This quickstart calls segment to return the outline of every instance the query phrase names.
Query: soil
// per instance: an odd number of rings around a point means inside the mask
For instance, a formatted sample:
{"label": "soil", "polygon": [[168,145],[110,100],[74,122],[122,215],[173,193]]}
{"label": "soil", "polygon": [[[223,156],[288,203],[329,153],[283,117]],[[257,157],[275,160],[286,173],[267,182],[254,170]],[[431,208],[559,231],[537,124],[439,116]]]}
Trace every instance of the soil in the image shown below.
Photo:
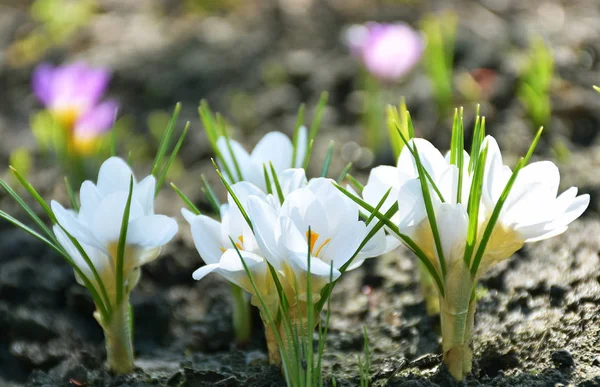
{"label": "soil", "polygon": [[[367,327],[372,358],[371,375],[374,386],[600,386],[600,175],[596,172],[600,166],[600,97],[590,86],[600,83],[600,31],[597,27],[600,10],[595,0],[528,2],[513,0],[454,1],[459,20],[455,59],[457,88],[466,74],[488,74],[478,101],[488,120],[488,132],[496,136],[509,162],[525,152],[535,133],[516,95],[520,55],[532,33],[542,34],[554,51],[557,76],[552,87],[553,116],[533,159],[554,159],[562,172],[562,189],[575,185],[592,196],[590,208],[563,236],[528,246],[491,270],[481,281],[475,324],[473,373],[462,383],[455,383],[441,364],[438,317],[428,316],[420,293],[416,260],[404,248],[365,263],[361,268],[347,274],[333,293],[330,330],[324,360],[327,385],[359,386],[358,359],[363,347],[362,325]],[[210,209],[200,192],[199,176],[202,172],[219,188],[210,161],[211,154],[195,109],[202,97],[236,125],[235,137],[253,145],[266,130],[292,131],[297,106],[304,101],[310,118],[322,89],[331,94],[308,175],[317,175],[330,139],[337,143],[329,176],[335,177],[348,161],[356,162],[355,174],[364,182],[370,166],[393,162],[390,153],[374,155],[361,147],[359,69],[340,39],[344,27],[353,22],[403,20],[416,26],[423,15],[441,8],[435,1],[349,1],[327,0],[231,2],[230,9],[215,10],[210,14],[190,14],[180,2],[165,0],[124,1],[101,0],[97,14],[73,38],[45,53],[42,59],[57,62],[82,59],[114,69],[111,93],[123,103],[123,113],[142,136],[146,131],[146,121],[155,111],[169,111],[177,100],[183,103],[181,119],[192,121],[192,131],[180,155],[190,178],[175,181],[202,209]],[[181,219],[183,233],[164,249],[162,258],[144,267],[142,281],[132,295],[135,324],[136,372],[118,378],[105,371],[102,331],[92,317],[93,303],[83,287],[77,285],[69,265],[41,243],[0,221],[0,386],[284,386],[280,370],[267,365],[266,351],[257,313],[253,339],[246,348],[234,347],[228,284],[215,275],[196,283],[190,275],[202,262]],[[36,149],[28,124],[30,114],[39,108],[28,90],[33,64],[22,64],[15,58],[14,43],[37,27],[26,11],[28,1],[0,4],[0,161],[7,166],[9,153],[18,146]],[[421,67],[400,84],[388,86],[391,103],[404,94],[419,134],[447,148],[451,120],[437,117],[426,75]],[[45,197],[66,201],[58,170],[39,156],[30,177]],[[167,188],[158,198],[158,211],[177,217],[181,204]],[[456,103],[466,106],[466,126],[471,128],[474,102],[457,92]],[[9,213],[18,213],[18,207],[0,192],[0,206]],[[568,151],[557,153],[558,144]]]}

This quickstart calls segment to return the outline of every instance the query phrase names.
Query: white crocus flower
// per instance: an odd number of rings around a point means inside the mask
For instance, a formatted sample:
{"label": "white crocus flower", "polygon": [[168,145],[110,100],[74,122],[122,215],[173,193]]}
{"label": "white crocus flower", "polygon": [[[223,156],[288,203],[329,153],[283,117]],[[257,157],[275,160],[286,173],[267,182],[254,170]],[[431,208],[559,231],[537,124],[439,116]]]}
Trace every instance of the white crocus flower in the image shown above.
{"label": "white crocus flower", "polygon": [[[588,194],[577,196],[578,189],[572,186],[557,197],[560,180],[559,170],[551,161],[542,161],[529,164],[520,171],[501,212],[485,254],[482,264],[488,267],[509,257],[525,243],[543,240],[560,234],[567,230],[569,224],[579,217],[589,205],[590,198]],[[483,143],[488,145],[488,161],[485,174],[482,201],[486,216],[485,225],[513,171],[503,163],[501,153],[495,140],[488,135]]]}
{"label": "white crocus flower", "polygon": [[[72,210],[67,210],[55,200],[50,204],[59,224],[54,226],[53,230],[61,244],[67,251],[75,263],[98,289],[98,286],[91,269],[75,246],[69,239],[61,226],[79,242],[92,262],[112,302],[114,302],[117,252],[123,216],[129,194],[130,180],[133,174],[129,166],[120,158],[112,157],[104,162],[100,168],[97,185],[87,180],[82,185],[80,191],[80,209],[78,213]],[[179,229],[175,220],[166,216],[154,214],[153,202],[156,182],[154,176],[148,176],[139,183],[134,180],[124,258],[123,277],[129,290],[134,287],[139,277],[139,267],[155,259],[159,254],[161,246],[169,242]]]}
{"label": "white crocus flower", "polygon": [[[247,152],[242,145],[234,140],[229,140],[231,147],[230,151],[227,141],[224,137],[220,137],[217,141],[217,146],[224,160],[217,160],[221,170],[224,170],[224,163],[227,167],[226,170],[230,171],[233,176],[229,176],[224,172],[225,178],[231,183],[242,181],[247,181],[257,186],[266,192],[266,185],[263,170],[263,165],[266,165],[269,171],[269,164],[272,163],[275,170],[278,175],[285,170],[291,168],[301,168],[308,148],[307,130],[305,127],[301,127],[298,132],[298,139],[295,157],[293,161],[293,145],[291,140],[285,134],[276,131],[267,133],[256,145],[250,154]],[[242,176],[238,176],[236,165],[232,153],[236,161]]]}
{"label": "white crocus flower", "polygon": [[[258,290],[270,304],[276,306],[277,294],[267,266],[252,231],[232,198],[228,195],[228,203],[222,206],[221,215],[222,220],[219,222],[205,215],[196,215],[186,209],[182,209],[182,214],[189,224],[196,249],[206,263],[192,274],[195,280],[200,280],[210,273],[217,273],[256,297],[254,289],[240,259],[241,255],[252,275]],[[250,196],[255,195],[266,201],[267,197],[261,189],[248,182],[241,182],[233,185],[232,189],[236,196],[244,206]],[[254,296],[252,300],[254,305],[260,306],[259,300]],[[238,251],[233,246],[231,240],[233,240]]]}
{"label": "white crocus flower", "polygon": [[[295,190],[288,195],[280,208],[275,208],[266,201],[257,196],[251,196],[248,202],[248,213],[254,226],[254,232],[258,243],[266,259],[283,275],[293,291],[287,298],[294,300],[297,295],[300,301],[306,301],[308,296],[306,287],[307,283],[308,265],[307,257],[310,250],[310,273],[312,277],[312,298],[315,303],[319,298],[319,293],[323,286],[329,282],[330,275],[334,281],[340,276],[340,268],[351,259],[370,229],[365,223],[359,220],[358,206],[333,186],[331,179],[317,178],[310,181],[306,187]],[[365,258],[381,255],[397,245],[380,230],[356,257],[349,269],[358,267]],[[310,247],[309,244],[309,227],[310,229]]]}
{"label": "white crocus flower", "polygon": [[[393,220],[398,226],[399,232],[410,237],[422,252],[421,258],[430,261],[434,269],[431,274],[438,277],[440,288],[440,309],[444,355],[444,361],[455,378],[460,380],[471,371],[472,357],[471,343],[475,305],[472,295],[478,280],[492,265],[508,258],[526,243],[546,239],[564,232],[570,223],[580,216],[589,204],[589,195],[577,196],[577,189],[572,187],[557,197],[560,178],[557,167],[549,161],[536,162],[526,166],[520,170],[495,223],[486,245],[482,246],[484,235],[496,206],[512,175],[511,169],[504,164],[496,141],[488,136],[483,141],[481,150],[487,149],[487,157],[483,172],[479,210],[477,214],[476,235],[471,255],[465,256],[470,216],[476,216],[466,211],[474,178],[469,168],[469,155],[464,154],[461,198],[457,201],[458,181],[458,168],[425,140],[415,138],[407,145],[416,147],[424,170],[431,176],[432,183],[428,181],[433,214],[439,238],[436,244],[426,207],[421,184],[425,177],[419,177],[411,151],[405,147],[401,154],[397,169],[386,167],[373,172],[363,193],[373,203],[378,202],[391,185],[398,202],[399,211]],[[389,208],[394,201],[385,204]]]}

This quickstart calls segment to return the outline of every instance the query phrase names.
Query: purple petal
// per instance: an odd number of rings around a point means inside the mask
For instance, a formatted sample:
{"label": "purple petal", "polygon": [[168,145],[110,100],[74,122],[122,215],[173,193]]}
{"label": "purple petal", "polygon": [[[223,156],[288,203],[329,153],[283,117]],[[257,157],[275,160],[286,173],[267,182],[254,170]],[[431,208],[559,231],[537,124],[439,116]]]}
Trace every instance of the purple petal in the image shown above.
{"label": "purple petal", "polygon": [[51,104],[53,109],[76,109],[84,115],[99,102],[107,87],[110,79],[110,73],[101,69],[94,69],[81,62],[80,62],[56,68],[53,78],[51,87],[52,91]]}
{"label": "purple petal", "polygon": [[118,108],[119,107],[116,101],[108,100],[96,106],[79,119],[75,125],[74,132],[74,137],[81,139],[92,139],[102,134],[110,129],[114,124]]}
{"label": "purple petal", "polygon": [[43,63],[38,65],[34,71],[32,78],[32,88],[34,93],[40,102],[46,106],[51,105],[52,93],[52,82],[53,76],[55,71],[53,66],[47,63]]}
{"label": "purple petal", "polygon": [[394,80],[402,77],[408,73],[416,64],[420,60],[423,50],[423,43],[418,33],[406,24],[387,24],[369,23],[367,26],[369,32],[367,37],[364,39],[361,57],[364,65],[371,74],[383,80]]}

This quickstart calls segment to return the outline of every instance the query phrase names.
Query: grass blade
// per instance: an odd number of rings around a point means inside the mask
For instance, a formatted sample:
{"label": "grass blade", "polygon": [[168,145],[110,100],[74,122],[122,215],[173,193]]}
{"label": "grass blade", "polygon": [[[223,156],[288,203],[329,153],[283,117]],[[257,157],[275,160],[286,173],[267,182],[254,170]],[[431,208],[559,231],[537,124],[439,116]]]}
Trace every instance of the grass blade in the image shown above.
{"label": "grass blade", "polygon": [[181,103],[178,102],[175,106],[172,116],[165,130],[161,139],[157,153],[154,160],[151,174],[156,177],[159,169],[162,164],[165,154],[170,142],[173,132],[175,126],[181,109]]}
{"label": "grass blade", "polygon": [[193,203],[174,183],[170,183],[171,188],[175,191],[188,208],[191,211],[196,215],[201,215],[201,212]]}
{"label": "grass blade", "polygon": [[190,124],[189,120],[185,126],[183,131],[180,136],[166,164],[162,170],[157,180],[155,191],[155,196],[157,195],[161,188],[164,183],[164,181],[171,166],[175,160],[181,147],[189,129]]}
{"label": "grass blade", "polygon": [[116,287],[117,293],[116,297],[117,305],[119,305],[123,298],[124,286],[124,259],[129,220],[130,216],[131,203],[133,194],[134,179],[133,181],[133,174],[130,178],[129,193],[123,215],[118,244],[116,267]]}

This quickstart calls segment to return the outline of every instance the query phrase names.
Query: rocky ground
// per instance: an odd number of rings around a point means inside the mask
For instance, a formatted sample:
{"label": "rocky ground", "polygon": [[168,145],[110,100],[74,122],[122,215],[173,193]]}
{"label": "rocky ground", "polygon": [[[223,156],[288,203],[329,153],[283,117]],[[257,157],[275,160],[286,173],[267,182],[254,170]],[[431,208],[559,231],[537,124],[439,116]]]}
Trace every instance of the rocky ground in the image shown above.
{"label": "rocky ground", "polygon": [[[565,187],[576,185],[593,196],[589,211],[562,236],[527,247],[483,277],[476,319],[474,372],[463,384],[470,386],[600,386],[600,220],[599,216],[600,164],[600,97],[590,86],[600,83],[599,7],[591,0],[567,2],[477,1],[457,0],[454,5],[459,18],[455,84],[460,90],[461,77],[481,68],[492,70],[489,84],[481,92],[482,111],[488,118],[488,128],[512,161],[525,152],[534,132],[516,96],[519,58],[530,34],[543,34],[555,52],[557,77],[552,88],[553,116],[534,158],[556,158],[556,143],[566,146],[558,161]],[[115,69],[111,92],[122,102],[124,113],[134,129],[144,134],[146,120],[153,112],[171,109],[177,100],[183,103],[182,120],[191,120],[193,131],[181,153],[188,177],[177,184],[201,206],[209,209],[199,192],[199,173],[204,173],[218,186],[210,165],[210,151],[195,110],[202,97],[237,125],[235,136],[252,144],[267,130],[291,132],[299,102],[307,102],[309,118],[322,90],[329,90],[330,97],[310,173],[317,174],[330,139],[337,143],[331,176],[335,176],[349,160],[357,165],[356,175],[364,179],[375,157],[360,146],[358,68],[340,41],[346,24],[368,20],[404,20],[415,25],[425,13],[439,9],[435,1],[381,1],[375,6],[366,1],[255,1],[207,16],[187,14],[178,1],[100,1],[99,13],[68,42],[44,54],[44,59],[55,61],[83,59]],[[187,232],[164,250],[162,259],[144,267],[143,279],[131,298],[136,318],[135,342],[138,368],[134,374],[115,378],[104,371],[103,333],[92,317],[93,306],[83,287],[76,284],[70,267],[40,243],[0,221],[0,385],[60,386],[65,385],[116,386],[283,386],[280,370],[267,366],[262,333],[257,323],[253,340],[245,350],[233,347],[228,285],[215,275],[196,283],[190,273],[202,264]],[[427,315],[418,285],[416,260],[402,248],[389,255],[372,260],[346,276],[333,294],[330,333],[325,353],[326,380],[335,377],[338,386],[358,386],[357,356],[363,352],[362,324],[367,327],[372,353],[371,375],[376,386],[456,386],[442,367],[438,319]],[[7,165],[10,152],[19,146],[35,149],[27,118],[37,107],[28,87],[32,65],[20,63],[12,46],[36,26],[26,13],[26,2],[0,3],[0,164]],[[390,88],[391,103],[404,94],[419,133],[443,148],[448,144],[450,121],[437,117],[426,75],[421,68],[400,84]],[[64,190],[56,185],[60,172],[40,159],[30,177],[46,198],[64,198]],[[177,217],[180,203],[166,188],[157,201],[160,210]],[[467,128],[472,126],[473,102],[457,91],[456,103],[466,105]],[[13,214],[18,209],[0,192],[0,206]],[[377,155],[375,163],[393,163],[386,153]]]}

